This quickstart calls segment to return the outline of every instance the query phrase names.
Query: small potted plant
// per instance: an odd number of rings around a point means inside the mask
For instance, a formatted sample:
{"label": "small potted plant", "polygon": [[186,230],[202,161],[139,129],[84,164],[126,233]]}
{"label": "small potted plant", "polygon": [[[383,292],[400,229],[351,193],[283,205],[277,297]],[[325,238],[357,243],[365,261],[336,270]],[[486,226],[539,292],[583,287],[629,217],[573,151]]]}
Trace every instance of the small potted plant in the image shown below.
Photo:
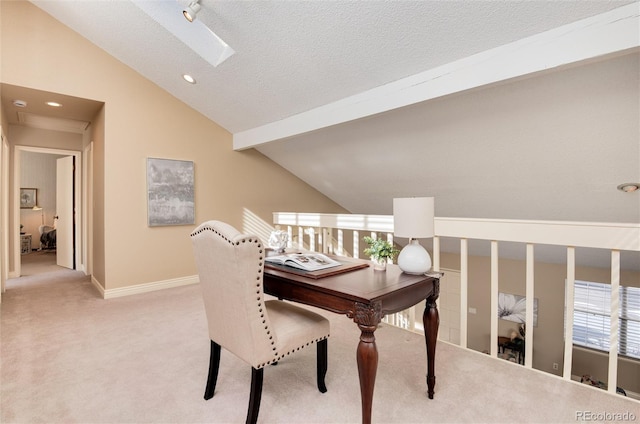
{"label": "small potted plant", "polygon": [[364,240],[368,247],[364,251],[365,254],[370,256],[371,260],[373,261],[375,270],[386,270],[386,266],[389,260],[394,258],[400,251],[392,244],[386,240],[379,238],[375,239],[365,235]]}

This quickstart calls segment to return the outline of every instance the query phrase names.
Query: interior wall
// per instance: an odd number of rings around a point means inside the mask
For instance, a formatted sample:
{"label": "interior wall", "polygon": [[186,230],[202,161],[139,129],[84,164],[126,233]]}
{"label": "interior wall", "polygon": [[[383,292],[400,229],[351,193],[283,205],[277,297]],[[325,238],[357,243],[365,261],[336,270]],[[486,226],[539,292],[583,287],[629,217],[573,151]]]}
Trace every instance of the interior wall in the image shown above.
{"label": "interior wall", "polygon": [[[538,300],[538,324],[533,331],[533,368],[561,376],[563,368],[564,346],[564,308],[566,265],[536,262],[534,266],[534,295]],[[467,347],[479,351],[490,351],[490,306],[491,266],[489,257],[469,256],[468,307],[476,310],[475,314],[467,313],[468,327]],[[499,292],[525,296],[526,288],[525,284],[526,272],[525,252],[523,246],[522,259],[500,259],[498,267],[499,285]],[[572,373],[591,374],[604,382],[607,378],[607,373],[603,371],[602,355],[595,352],[574,349],[576,370]],[[640,394],[640,360],[629,361],[621,359],[619,363],[620,371],[618,385]],[[610,284],[611,274],[609,269],[588,267],[576,267],[576,279]],[[640,287],[640,272],[621,270],[621,286]],[[441,267],[460,270],[460,255],[453,253],[441,253]],[[517,323],[500,319],[498,329],[499,336],[509,336],[511,329],[517,329]],[[558,364],[558,370],[553,369],[554,362]]]}
{"label": "interior wall", "polygon": [[[242,229],[248,218],[267,225],[272,223],[272,211],[286,211],[341,213],[344,209],[256,151],[233,152],[230,133],[164,91],[28,2],[2,2],[2,82],[96,100],[104,102],[104,141],[96,140],[94,193],[99,197],[94,200],[95,226],[100,229],[95,234],[95,279],[105,290],[190,276],[196,273],[189,236],[194,225],[149,228],[147,224],[146,173],[146,159],[150,157],[193,161],[195,165],[195,184],[196,224],[213,218],[226,221]],[[199,88],[185,84],[185,90],[195,90]],[[176,68],[176,79],[185,71]]]}

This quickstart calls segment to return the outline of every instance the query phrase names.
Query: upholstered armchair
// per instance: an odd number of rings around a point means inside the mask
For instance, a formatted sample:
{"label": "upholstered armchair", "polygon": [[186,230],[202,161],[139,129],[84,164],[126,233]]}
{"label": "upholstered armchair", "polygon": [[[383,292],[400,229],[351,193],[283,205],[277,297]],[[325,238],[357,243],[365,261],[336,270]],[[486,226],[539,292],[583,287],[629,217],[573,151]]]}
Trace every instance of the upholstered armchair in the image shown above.
{"label": "upholstered armchair", "polygon": [[240,234],[234,227],[220,221],[209,221],[202,224],[192,232],[191,237],[201,286],[211,342],[211,349],[209,371],[204,398],[208,400],[214,396],[219,366],[221,347],[232,353],[250,365],[252,369],[251,391],[246,423],[256,423],[260,406],[264,368],[301,349],[317,344],[317,384],[320,392],[327,392],[324,380],[327,369],[327,339],[329,335],[329,320],[307,309],[279,300],[264,300],[263,277],[265,248],[257,236]]}

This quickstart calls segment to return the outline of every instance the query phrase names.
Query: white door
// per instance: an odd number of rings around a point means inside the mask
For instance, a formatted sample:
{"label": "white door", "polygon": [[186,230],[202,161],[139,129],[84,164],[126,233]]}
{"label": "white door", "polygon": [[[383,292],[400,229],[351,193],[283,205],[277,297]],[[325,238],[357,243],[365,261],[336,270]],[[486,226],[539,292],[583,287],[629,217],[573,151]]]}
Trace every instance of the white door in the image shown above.
{"label": "white door", "polygon": [[57,160],[56,201],[56,214],[57,218],[56,229],[56,251],[57,265],[72,269],[75,269],[74,258],[74,230],[75,226],[74,213],[75,208],[74,201],[74,156],[68,156]]}

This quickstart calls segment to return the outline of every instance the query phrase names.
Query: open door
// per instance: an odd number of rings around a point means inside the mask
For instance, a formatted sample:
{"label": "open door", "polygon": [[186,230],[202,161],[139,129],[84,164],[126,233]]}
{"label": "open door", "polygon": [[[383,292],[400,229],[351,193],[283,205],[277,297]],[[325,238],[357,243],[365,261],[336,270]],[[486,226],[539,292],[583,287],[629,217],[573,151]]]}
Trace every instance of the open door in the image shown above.
{"label": "open door", "polygon": [[74,155],[57,159],[56,202],[56,215],[57,219],[56,226],[56,257],[57,265],[75,270],[75,210],[74,187]]}

